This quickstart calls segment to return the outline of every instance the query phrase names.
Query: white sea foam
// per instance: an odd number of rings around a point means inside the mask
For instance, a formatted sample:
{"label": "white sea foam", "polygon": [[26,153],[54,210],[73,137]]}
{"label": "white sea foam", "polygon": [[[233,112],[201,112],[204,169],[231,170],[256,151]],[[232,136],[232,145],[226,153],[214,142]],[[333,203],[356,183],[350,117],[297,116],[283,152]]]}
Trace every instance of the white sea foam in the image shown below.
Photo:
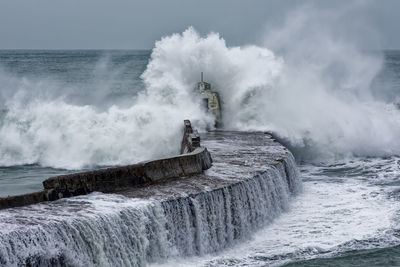
{"label": "white sea foam", "polygon": [[[303,148],[310,145],[316,154],[331,155],[345,155],[349,154],[368,155],[397,154],[400,149],[400,145],[396,140],[400,131],[398,110],[391,104],[376,101],[372,96],[370,84],[382,65],[380,55],[362,53],[353,45],[340,40],[335,40],[333,36],[326,33],[320,36],[306,34],[292,48],[286,43],[286,47],[289,52],[278,58],[267,48],[254,46],[240,47],[227,47],[224,40],[215,32],[202,38],[191,27],[181,35],[177,34],[164,38],[156,44],[151,61],[143,76],[149,84],[160,82],[158,86],[168,84],[177,90],[189,87],[195,82],[199,71],[205,71],[205,77],[222,96],[224,127],[242,130],[270,130],[289,141],[292,146]],[[309,29],[315,20],[305,20],[302,25],[296,25],[298,31]],[[313,42],[312,48],[305,48]],[[168,80],[158,80],[160,76]],[[293,27],[289,21],[287,27]],[[283,40],[288,43],[294,40]]]}
{"label": "white sea foam", "polygon": [[270,49],[260,46],[228,47],[223,39],[214,32],[202,38],[192,27],[181,34],[176,34],[164,38],[156,44],[151,61],[143,77],[150,82],[154,82],[158,76],[167,77],[170,85],[179,84],[179,89],[182,83],[188,86],[195,81],[199,72],[204,70],[206,78],[221,95],[223,103],[223,119],[225,128],[240,130],[266,130],[274,132],[295,150],[314,158],[358,155],[378,156],[396,154],[400,153],[400,144],[397,140],[400,130],[400,113],[393,103],[378,100],[374,97],[379,93],[379,89],[373,89],[371,85],[382,66],[382,55],[377,52],[362,52],[376,47],[369,42],[369,46],[361,45],[356,36],[348,37],[358,31],[362,33],[364,42],[367,35],[373,36],[373,32],[361,23],[346,30],[345,26],[357,5],[336,13],[318,10],[308,7],[299,10],[289,15],[283,26],[266,34],[266,46],[275,48],[281,56],[276,56]]}
{"label": "white sea foam", "polygon": [[48,86],[54,86],[54,91],[63,92],[58,83],[45,80],[36,81],[26,78],[19,79],[3,74],[3,79],[9,82],[1,84],[6,87],[2,94],[4,107],[0,124],[0,165],[7,166],[25,164],[37,164],[54,167],[70,169],[77,169],[99,165],[113,165],[134,163],[152,158],[178,154],[181,137],[181,130],[184,119],[190,118],[201,131],[211,119],[201,109],[197,100],[188,94],[193,86],[185,94],[180,91],[172,91],[165,87],[156,88],[156,82],[149,86],[149,90],[134,98],[130,106],[115,104],[106,108],[95,105],[83,105],[68,101],[64,95],[57,97],[46,93],[52,89]]}
{"label": "white sea foam", "polygon": [[[32,88],[55,87],[59,85],[42,81],[36,82],[26,79],[10,81],[1,77],[3,104],[6,110],[0,129],[0,165],[13,165],[35,163],[46,166],[74,169],[96,165],[124,164],[155,157],[175,154],[178,150],[182,120],[188,118],[201,130],[212,124],[212,118],[203,110],[193,88],[203,70],[206,79],[221,96],[222,100],[224,128],[239,130],[265,130],[274,132],[296,152],[314,158],[354,155],[390,155],[399,153],[400,113],[393,104],[376,100],[377,92],[372,93],[371,85],[382,64],[382,57],[377,53],[363,53],[359,48],[359,43],[348,37],[355,32],[371,33],[358,24],[347,31],[337,21],[346,24],[350,12],[346,10],[332,14],[307,7],[289,15],[283,26],[268,31],[265,39],[266,47],[251,45],[240,47],[229,47],[217,32],[202,36],[190,27],[182,33],[165,37],[156,43],[147,67],[141,77],[145,86],[142,91],[129,105],[118,103],[105,108],[97,105],[74,104],[61,97],[48,96],[52,90],[32,90]],[[107,90],[107,86],[99,85],[99,91]],[[98,69],[104,71],[104,60]],[[267,47],[271,47],[278,52],[278,56]]]}
{"label": "white sea foam", "polygon": [[386,182],[392,179],[398,180],[392,168],[397,169],[397,158],[377,159],[366,160],[360,159],[353,162],[343,163],[335,167],[326,167],[307,165],[301,167],[303,180],[303,192],[290,202],[290,211],[282,214],[273,223],[257,231],[250,240],[246,240],[215,255],[209,255],[201,257],[181,258],[176,258],[164,263],[152,265],[155,266],[279,266],[287,262],[318,257],[337,255],[345,251],[378,248],[398,245],[400,241],[397,234],[399,228],[398,217],[398,211],[400,207],[398,200],[386,197],[394,188],[384,187],[373,182],[381,179],[375,176],[383,175]]}
{"label": "white sea foam", "polygon": [[22,264],[44,266],[64,265],[73,266],[144,266],[152,262],[161,262],[171,257],[200,255],[216,252],[248,238],[254,230],[271,222],[287,209],[290,197],[299,190],[300,182],[294,160],[290,154],[283,162],[252,177],[233,184],[228,187],[180,198],[158,201],[127,198],[119,195],[97,193],[24,207],[0,211],[0,264],[6,266],[18,266]]}

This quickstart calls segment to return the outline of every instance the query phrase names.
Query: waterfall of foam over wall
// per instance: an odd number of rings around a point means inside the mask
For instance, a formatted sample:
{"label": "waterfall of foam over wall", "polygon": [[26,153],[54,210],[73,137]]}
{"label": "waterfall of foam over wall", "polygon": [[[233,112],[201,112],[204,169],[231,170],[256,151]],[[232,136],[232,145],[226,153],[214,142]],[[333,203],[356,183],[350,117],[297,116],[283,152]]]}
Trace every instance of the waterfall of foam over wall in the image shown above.
{"label": "waterfall of foam over wall", "polygon": [[[78,197],[64,200],[64,202],[42,204],[17,210],[1,211],[0,226],[0,264],[7,266],[18,266],[22,265],[41,266],[142,266],[152,262],[165,261],[168,257],[199,255],[219,251],[249,237],[256,230],[272,221],[275,217],[288,208],[289,197],[299,191],[300,184],[294,159],[290,154],[275,166],[253,177],[220,189],[182,198],[166,200],[161,202],[131,199],[116,195],[93,194],[86,197]],[[17,211],[19,215],[18,219],[14,216]],[[44,221],[43,214],[48,215]]]}

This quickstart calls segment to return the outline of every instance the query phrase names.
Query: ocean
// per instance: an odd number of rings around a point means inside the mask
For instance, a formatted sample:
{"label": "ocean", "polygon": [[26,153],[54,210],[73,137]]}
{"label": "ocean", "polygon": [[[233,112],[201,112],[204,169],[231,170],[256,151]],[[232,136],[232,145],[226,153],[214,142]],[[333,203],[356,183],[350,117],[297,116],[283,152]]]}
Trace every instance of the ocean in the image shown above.
{"label": "ocean", "polygon": [[[217,34],[201,38],[189,29],[184,34],[167,37],[158,42],[153,50],[67,50],[0,50],[0,197],[37,191],[42,188],[41,182],[49,177],[74,172],[127,164],[154,158],[178,154],[182,121],[188,117],[201,133],[212,127],[212,117],[203,109],[193,91],[202,71],[222,99],[224,128],[229,130],[252,131],[268,131],[292,151],[296,159],[302,182],[302,191],[290,200],[288,210],[266,225],[250,233],[241,240],[226,248],[198,255],[176,256],[141,262],[137,265],[164,266],[400,266],[400,141],[400,51],[347,52],[346,57],[327,56],[323,59],[302,61],[295,57],[280,56],[263,47],[228,48]],[[98,203],[99,209],[109,212],[114,208],[106,202],[125,203],[116,196],[104,197],[100,193],[78,198],[86,203]],[[159,206],[138,201],[133,205],[151,207],[142,210],[141,216],[158,219]],[[20,238],[10,234],[10,225],[0,228],[0,255],[5,246],[5,238]],[[42,220],[59,221],[75,211],[71,210],[49,215]],[[3,213],[3,218],[12,218],[33,213],[27,206],[22,212]],[[79,231],[81,226],[75,225],[70,231]],[[38,210],[34,220],[40,220]],[[89,253],[103,253],[88,249]],[[0,264],[8,262],[0,259]],[[52,242],[48,233],[48,242]]]}
{"label": "ocean", "polygon": [[[20,51],[8,51],[2,50],[0,54],[0,78],[3,85],[1,89],[1,118],[0,123],[3,128],[0,176],[2,190],[0,196],[12,195],[36,191],[42,188],[41,182],[44,178],[68,173],[72,171],[93,169],[110,165],[122,164],[117,161],[113,162],[110,158],[98,161],[99,158],[87,161],[87,158],[80,162],[77,150],[70,150],[71,162],[65,162],[66,158],[60,160],[57,150],[62,149],[59,145],[63,144],[65,149],[69,150],[71,140],[76,145],[81,142],[89,141],[94,137],[90,132],[80,133],[78,129],[69,128],[75,132],[68,136],[66,129],[59,128],[51,123],[64,123],[65,127],[69,127],[67,121],[76,119],[81,109],[87,107],[94,108],[99,112],[88,115],[94,115],[82,124],[93,123],[101,120],[101,111],[109,108],[116,103],[124,107],[124,102],[132,101],[143,88],[143,83],[139,77],[147,65],[151,51]],[[35,101],[43,99],[48,99],[51,105],[47,111],[43,110],[32,117],[19,117],[19,114],[12,114],[7,106],[9,101],[13,101],[18,97],[25,98],[16,100],[23,105],[24,101]],[[86,129],[94,132],[114,125],[85,125]],[[29,131],[29,126],[37,122],[41,136]],[[57,108],[57,101],[72,104],[64,110]],[[100,156],[102,148],[92,153],[87,150],[98,149],[94,147],[82,148],[93,155]],[[58,139],[53,143],[48,141],[48,133]],[[42,118],[40,112],[48,113],[53,118]],[[43,163],[43,156],[50,160],[49,164]],[[68,113],[69,108],[79,108]],[[38,125],[47,124],[43,129]],[[19,91],[23,96],[15,95]],[[30,150],[24,152],[24,146]],[[60,118],[58,112],[64,113]],[[51,155],[50,150],[57,152]],[[31,107],[35,109],[39,106]]]}

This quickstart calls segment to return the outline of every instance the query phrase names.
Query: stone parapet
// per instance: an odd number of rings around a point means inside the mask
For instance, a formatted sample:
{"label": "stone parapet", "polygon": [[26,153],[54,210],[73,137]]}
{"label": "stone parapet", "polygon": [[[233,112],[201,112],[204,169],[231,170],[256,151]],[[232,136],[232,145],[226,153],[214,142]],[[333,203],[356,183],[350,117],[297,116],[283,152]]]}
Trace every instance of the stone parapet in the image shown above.
{"label": "stone parapet", "polygon": [[200,136],[197,131],[192,129],[191,122],[188,120],[184,120],[184,131],[183,138],[181,144],[181,154],[188,153],[193,151],[197,148],[200,147]]}
{"label": "stone parapet", "polygon": [[148,161],[132,165],[124,166],[73,174],[54,177],[48,179],[43,182],[44,187],[47,191],[48,200],[55,200],[64,197],[68,197],[86,194],[96,191],[107,193],[112,193],[127,188],[156,182],[162,180],[181,177],[200,173],[204,170],[210,168],[212,162],[210,154],[205,147],[200,147],[193,152],[173,157],[156,160]]}
{"label": "stone parapet", "polygon": [[[87,194],[96,191],[106,193],[110,193],[132,187],[137,187],[141,185],[149,184],[168,179],[182,177],[201,173],[212,166],[212,159],[210,154],[206,148],[200,146],[200,137],[191,143],[187,153],[172,157],[142,162],[137,164],[90,171],[66,175],[51,177],[43,182],[44,190],[28,194],[0,198],[0,209],[23,206],[46,201],[56,200],[61,198]],[[189,121],[185,121],[184,139],[188,140],[189,136],[194,134]]]}

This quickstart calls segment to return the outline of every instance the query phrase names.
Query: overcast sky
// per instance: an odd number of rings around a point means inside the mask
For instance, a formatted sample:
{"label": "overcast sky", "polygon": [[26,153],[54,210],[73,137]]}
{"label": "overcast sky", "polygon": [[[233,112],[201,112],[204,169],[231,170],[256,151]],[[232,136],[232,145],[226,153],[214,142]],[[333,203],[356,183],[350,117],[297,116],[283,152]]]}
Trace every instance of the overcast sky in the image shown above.
{"label": "overcast sky", "polygon": [[[229,45],[257,44],[267,25],[279,25],[291,11],[309,1],[281,0],[269,1],[265,0],[154,0],[37,0],[0,0],[0,49],[149,49],[153,47],[155,41],[166,35],[177,32],[181,32],[189,26],[194,26],[200,33],[205,34],[211,31],[219,32]],[[365,22],[379,33],[382,48],[400,48],[400,0],[359,1],[367,4],[357,15],[361,13]],[[347,4],[351,0],[341,1],[322,1],[312,1],[313,4],[322,8],[334,10],[339,7]]]}

